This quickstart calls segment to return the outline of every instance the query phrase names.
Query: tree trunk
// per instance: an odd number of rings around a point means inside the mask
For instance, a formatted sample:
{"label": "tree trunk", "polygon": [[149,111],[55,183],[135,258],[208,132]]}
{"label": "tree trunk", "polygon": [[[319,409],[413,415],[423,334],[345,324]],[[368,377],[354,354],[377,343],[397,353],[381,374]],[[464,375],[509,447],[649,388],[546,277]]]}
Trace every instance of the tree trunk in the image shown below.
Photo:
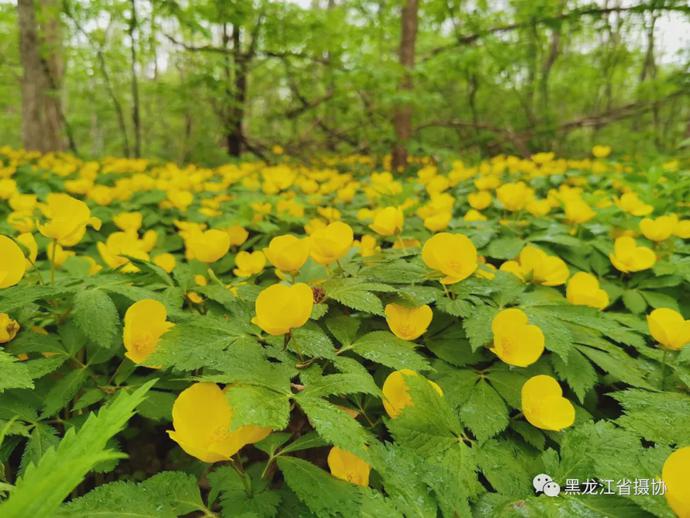
{"label": "tree trunk", "polygon": [[22,135],[23,145],[26,149],[44,152],[53,151],[61,151],[65,149],[64,131],[65,130],[60,93],[63,75],[63,67],[60,54],[61,40],[60,19],[59,21],[60,4],[54,0],[19,0],[17,5],[20,37],[20,54],[23,70],[21,86],[22,90]]}
{"label": "tree trunk", "polygon": [[234,68],[234,90],[229,111],[227,135],[226,137],[228,153],[234,157],[240,157],[242,152],[244,140],[243,127],[244,112],[246,100],[247,90],[248,58],[242,51],[241,44],[241,27],[234,24],[232,33]]}
{"label": "tree trunk", "polygon": [[[401,18],[401,37],[399,51],[399,61],[404,70],[399,86],[399,91],[404,94],[411,94],[413,87],[412,73],[415,65],[415,50],[418,16],[418,0],[405,0]],[[396,138],[392,154],[392,167],[394,171],[406,168],[408,155],[407,150],[407,145],[412,133],[412,108],[408,102],[403,102],[394,110],[393,123]]]}
{"label": "tree trunk", "polygon": [[138,25],[136,6],[136,0],[131,0],[130,4],[131,10],[128,30],[128,34],[130,39],[130,59],[132,102],[132,120],[134,131],[134,156],[138,159],[141,155],[141,126],[140,107],[139,92],[137,70],[137,53],[135,36],[134,35]]}

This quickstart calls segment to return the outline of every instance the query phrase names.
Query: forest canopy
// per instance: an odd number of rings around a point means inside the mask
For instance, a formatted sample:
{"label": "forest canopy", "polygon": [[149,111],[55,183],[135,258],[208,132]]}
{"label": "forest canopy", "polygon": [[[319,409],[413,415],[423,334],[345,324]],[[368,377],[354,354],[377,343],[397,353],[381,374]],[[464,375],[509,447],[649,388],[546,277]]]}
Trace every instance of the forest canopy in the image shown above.
{"label": "forest canopy", "polygon": [[[690,135],[689,8],[683,0],[513,0],[501,1],[425,0],[316,0],[310,1],[228,0],[21,0],[0,5],[0,141],[15,147],[68,150],[82,157],[142,156],[214,165],[245,152],[266,159],[279,150],[307,161],[325,153],[385,155],[395,148],[417,155],[450,156],[488,156],[506,152],[524,156],[547,149],[566,155],[585,155],[595,143],[607,143],[623,154],[672,153],[687,147]],[[31,136],[29,103],[42,107],[42,129]]]}

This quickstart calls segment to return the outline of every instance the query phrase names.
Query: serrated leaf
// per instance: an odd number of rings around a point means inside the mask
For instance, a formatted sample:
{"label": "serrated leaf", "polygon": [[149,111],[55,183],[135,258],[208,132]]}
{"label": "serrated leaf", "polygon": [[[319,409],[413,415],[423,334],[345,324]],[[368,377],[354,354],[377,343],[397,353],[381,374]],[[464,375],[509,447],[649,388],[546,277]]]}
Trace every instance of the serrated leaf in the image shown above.
{"label": "serrated leaf", "polygon": [[92,517],[119,518],[123,517],[158,518],[174,518],[204,509],[196,479],[187,473],[170,471],[159,473],[142,482],[138,483],[120,481],[102,485],[94,489],[85,495],[61,507],[56,517]]}
{"label": "serrated leaf", "polygon": [[86,337],[102,348],[110,348],[119,332],[120,319],[116,308],[110,297],[101,289],[94,288],[76,292],[74,299],[73,319]]}
{"label": "serrated leaf", "polygon": [[622,299],[624,304],[632,313],[639,314],[643,313],[647,307],[647,303],[640,293],[636,290],[627,290],[623,292]]}
{"label": "serrated leaf", "polygon": [[33,388],[33,382],[29,370],[26,365],[18,361],[12,356],[0,350],[0,393],[6,389],[21,388]]}
{"label": "serrated leaf", "polygon": [[291,339],[288,345],[290,349],[303,356],[322,358],[333,358],[336,352],[333,343],[326,333],[317,325],[308,325],[292,331]]}
{"label": "serrated leaf", "polygon": [[526,244],[522,239],[515,237],[502,237],[491,241],[487,249],[487,254],[489,257],[506,260],[515,258]]}
{"label": "serrated leaf", "polygon": [[260,476],[252,476],[248,473],[241,475],[233,468],[229,466],[221,466],[207,476],[211,485],[211,492],[208,499],[214,502],[219,494],[224,517],[235,517],[239,516],[246,517],[270,518],[276,515],[281,499],[279,492],[271,491],[268,480],[262,480]]}
{"label": "serrated leaf", "polygon": [[70,371],[53,385],[49,393],[45,398],[42,413],[42,417],[49,417],[54,415],[64,407],[76,394],[79,389],[86,382],[89,373],[88,368],[82,367]]}
{"label": "serrated leaf", "polygon": [[268,427],[278,431],[283,429],[288,425],[290,410],[290,395],[278,392],[262,386],[242,385],[234,385],[227,392],[227,397],[233,409],[232,429],[235,430],[241,426],[250,425]]}
{"label": "serrated leaf", "polygon": [[375,362],[392,368],[398,370],[402,369],[425,370],[429,369],[429,364],[425,358],[415,352],[415,346],[411,343],[398,338],[388,331],[373,331],[359,338],[351,347],[354,352],[363,357]]}
{"label": "serrated leaf", "polygon": [[277,461],[278,466],[282,473],[287,484],[300,500],[305,503],[314,514],[319,517],[327,517],[340,515],[351,516],[359,516],[359,510],[362,499],[362,493],[358,487],[333,477],[321,469],[306,461],[298,458],[280,456]]}
{"label": "serrated leaf", "polygon": [[463,320],[463,327],[472,349],[474,351],[481,347],[490,343],[492,338],[491,322],[500,309],[490,306],[480,306],[467,318]]}
{"label": "serrated leaf", "polygon": [[311,425],[322,438],[330,443],[354,454],[366,461],[369,461],[368,445],[375,439],[361,426],[358,421],[339,408],[324,399],[310,396],[306,394],[298,394],[295,399],[308,418]]}
{"label": "serrated leaf", "polygon": [[568,384],[573,390],[580,402],[584,402],[584,398],[587,391],[593,388],[598,378],[596,372],[589,361],[576,349],[572,349],[569,354],[567,364],[563,362],[561,358],[557,356],[552,356],[552,362],[556,371],[561,379],[565,379]]}
{"label": "serrated leaf", "polygon": [[55,448],[47,451],[35,465],[31,464],[26,470],[22,478],[18,480],[10,497],[0,505],[0,515],[7,518],[23,518],[27,516],[49,516],[54,515],[60,504],[81,481],[88,472],[101,462],[123,456],[106,449],[107,441],[123,428],[156,380],[152,380],[130,394],[123,391],[108,405],[102,408],[98,414],[91,414],[79,430],[70,429]]}
{"label": "serrated leaf", "polygon": [[508,410],[503,400],[495,390],[484,379],[480,379],[473,387],[467,399],[460,409],[459,415],[461,420],[472,432],[479,441],[483,442],[504,430],[508,424]]}
{"label": "serrated leaf", "polygon": [[356,310],[383,316],[383,306],[379,298],[368,288],[366,283],[353,279],[338,279],[327,282],[323,286],[327,296],[348,307]]}

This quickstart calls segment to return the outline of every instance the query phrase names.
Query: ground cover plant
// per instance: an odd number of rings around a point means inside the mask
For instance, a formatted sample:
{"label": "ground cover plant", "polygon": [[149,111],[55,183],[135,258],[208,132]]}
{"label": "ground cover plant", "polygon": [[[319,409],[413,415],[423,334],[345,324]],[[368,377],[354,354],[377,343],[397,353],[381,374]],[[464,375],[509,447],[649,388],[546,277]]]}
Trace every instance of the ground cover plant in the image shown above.
{"label": "ground cover plant", "polygon": [[690,171],[678,160],[645,165],[612,157],[610,148],[599,145],[588,159],[568,160],[543,152],[527,158],[500,156],[474,164],[416,159],[407,174],[394,174],[357,155],[308,167],[287,161],[233,163],[213,169],[143,160],[113,159],[86,162],[69,155],[0,150],[0,516],[539,516],[690,516],[690,248]]}

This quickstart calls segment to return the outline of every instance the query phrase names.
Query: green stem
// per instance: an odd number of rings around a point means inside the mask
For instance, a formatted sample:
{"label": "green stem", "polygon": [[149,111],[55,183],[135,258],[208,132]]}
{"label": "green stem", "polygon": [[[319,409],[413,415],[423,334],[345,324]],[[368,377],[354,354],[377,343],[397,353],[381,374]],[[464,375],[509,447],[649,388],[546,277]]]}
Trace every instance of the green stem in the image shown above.
{"label": "green stem", "polygon": [[665,386],[666,376],[668,368],[668,363],[667,363],[669,351],[665,349],[662,358],[661,367],[660,390],[665,390]]}
{"label": "green stem", "polygon": [[51,285],[55,286],[55,264],[57,245],[57,240],[55,239],[54,238],[52,242],[53,246],[51,256],[52,256],[50,261],[51,263]]}

